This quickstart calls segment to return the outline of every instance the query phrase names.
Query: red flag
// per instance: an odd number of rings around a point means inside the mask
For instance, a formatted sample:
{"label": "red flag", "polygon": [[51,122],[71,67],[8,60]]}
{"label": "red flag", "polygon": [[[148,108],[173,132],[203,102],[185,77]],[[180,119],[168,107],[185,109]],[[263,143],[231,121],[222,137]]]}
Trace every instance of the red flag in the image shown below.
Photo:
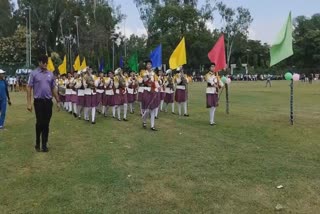
{"label": "red flag", "polygon": [[208,54],[208,57],[212,63],[215,63],[215,72],[217,72],[223,69],[225,69],[226,65],[225,45],[224,39],[224,35],[222,34],[215,45],[214,46],[210,51]]}

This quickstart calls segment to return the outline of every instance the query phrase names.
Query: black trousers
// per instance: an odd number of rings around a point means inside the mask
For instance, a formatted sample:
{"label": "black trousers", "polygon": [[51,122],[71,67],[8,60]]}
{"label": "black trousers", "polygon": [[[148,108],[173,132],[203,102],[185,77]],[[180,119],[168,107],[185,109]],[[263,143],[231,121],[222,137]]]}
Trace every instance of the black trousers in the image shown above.
{"label": "black trousers", "polygon": [[36,147],[40,148],[40,137],[41,135],[42,143],[42,149],[46,149],[47,147],[48,138],[49,132],[49,125],[52,114],[52,109],[53,103],[51,99],[34,99],[34,106],[36,117]]}

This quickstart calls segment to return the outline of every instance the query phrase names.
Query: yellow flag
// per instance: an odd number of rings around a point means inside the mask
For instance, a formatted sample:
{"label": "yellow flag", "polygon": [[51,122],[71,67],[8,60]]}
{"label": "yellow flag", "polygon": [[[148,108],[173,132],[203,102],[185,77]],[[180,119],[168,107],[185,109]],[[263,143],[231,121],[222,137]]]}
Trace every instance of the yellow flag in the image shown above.
{"label": "yellow flag", "polygon": [[175,69],[187,63],[186,56],[185,40],[184,36],[182,39],[171,55],[169,61],[170,70],[171,69]]}
{"label": "yellow flag", "polygon": [[78,55],[75,60],[74,63],[73,67],[75,71],[79,71],[81,66],[80,65],[80,56]]}
{"label": "yellow flag", "polygon": [[66,74],[67,72],[67,68],[66,70],[67,64],[66,60],[66,56],[65,54],[64,59],[61,65],[58,67],[60,75],[61,74]]}
{"label": "yellow flag", "polygon": [[81,70],[85,69],[87,67],[85,57],[84,58],[81,64],[80,69]]}
{"label": "yellow flag", "polygon": [[53,63],[51,57],[48,57],[47,70],[48,70],[52,72],[55,70],[54,64]]}

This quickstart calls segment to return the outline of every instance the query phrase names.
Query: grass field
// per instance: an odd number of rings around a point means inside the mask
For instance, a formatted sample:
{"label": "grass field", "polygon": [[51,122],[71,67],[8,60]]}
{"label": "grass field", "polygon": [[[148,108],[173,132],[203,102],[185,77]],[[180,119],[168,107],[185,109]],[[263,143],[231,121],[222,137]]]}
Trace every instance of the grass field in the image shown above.
{"label": "grass field", "polygon": [[[216,113],[217,126],[213,127],[209,126],[208,109],[205,108],[205,83],[194,83],[189,86],[189,118],[163,113],[156,122],[158,133],[143,129],[139,115],[129,115],[129,122],[117,121],[109,117],[103,119],[99,114],[96,125],[77,120],[65,112],[54,112],[50,128],[49,153],[36,153],[34,149],[35,135],[35,115],[27,112],[25,93],[11,93],[13,105],[7,111],[6,130],[0,131],[0,213],[274,213],[278,203],[283,206],[281,213],[320,213],[320,82],[312,84],[295,83],[295,96],[294,100],[295,126],[289,126],[289,83],[284,81],[273,81],[273,88],[264,88],[264,82],[232,82],[230,89],[230,115],[225,115],[225,95],[221,99],[220,106]],[[283,189],[277,189],[277,185],[284,185]]]}

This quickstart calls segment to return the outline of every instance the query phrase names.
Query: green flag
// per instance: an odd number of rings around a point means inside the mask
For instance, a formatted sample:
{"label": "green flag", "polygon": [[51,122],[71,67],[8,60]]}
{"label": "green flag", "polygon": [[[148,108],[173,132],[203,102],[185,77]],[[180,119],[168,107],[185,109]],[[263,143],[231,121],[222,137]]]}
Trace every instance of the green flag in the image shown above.
{"label": "green flag", "polygon": [[293,43],[292,30],[293,32],[292,25],[291,12],[290,12],[286,23],[282,28],[280,32],[279,32],[275,41],[272,45],[270,49],[270,54],[271,60],[270,67],[289,57],[294,54],[293,53]]}
{"label": "green flag", "polygon": [[136,72],[137,74],[138,70],[138,55],[139,54],[135,53],[129,58],[128,63],[129,67],[131,70]]}

